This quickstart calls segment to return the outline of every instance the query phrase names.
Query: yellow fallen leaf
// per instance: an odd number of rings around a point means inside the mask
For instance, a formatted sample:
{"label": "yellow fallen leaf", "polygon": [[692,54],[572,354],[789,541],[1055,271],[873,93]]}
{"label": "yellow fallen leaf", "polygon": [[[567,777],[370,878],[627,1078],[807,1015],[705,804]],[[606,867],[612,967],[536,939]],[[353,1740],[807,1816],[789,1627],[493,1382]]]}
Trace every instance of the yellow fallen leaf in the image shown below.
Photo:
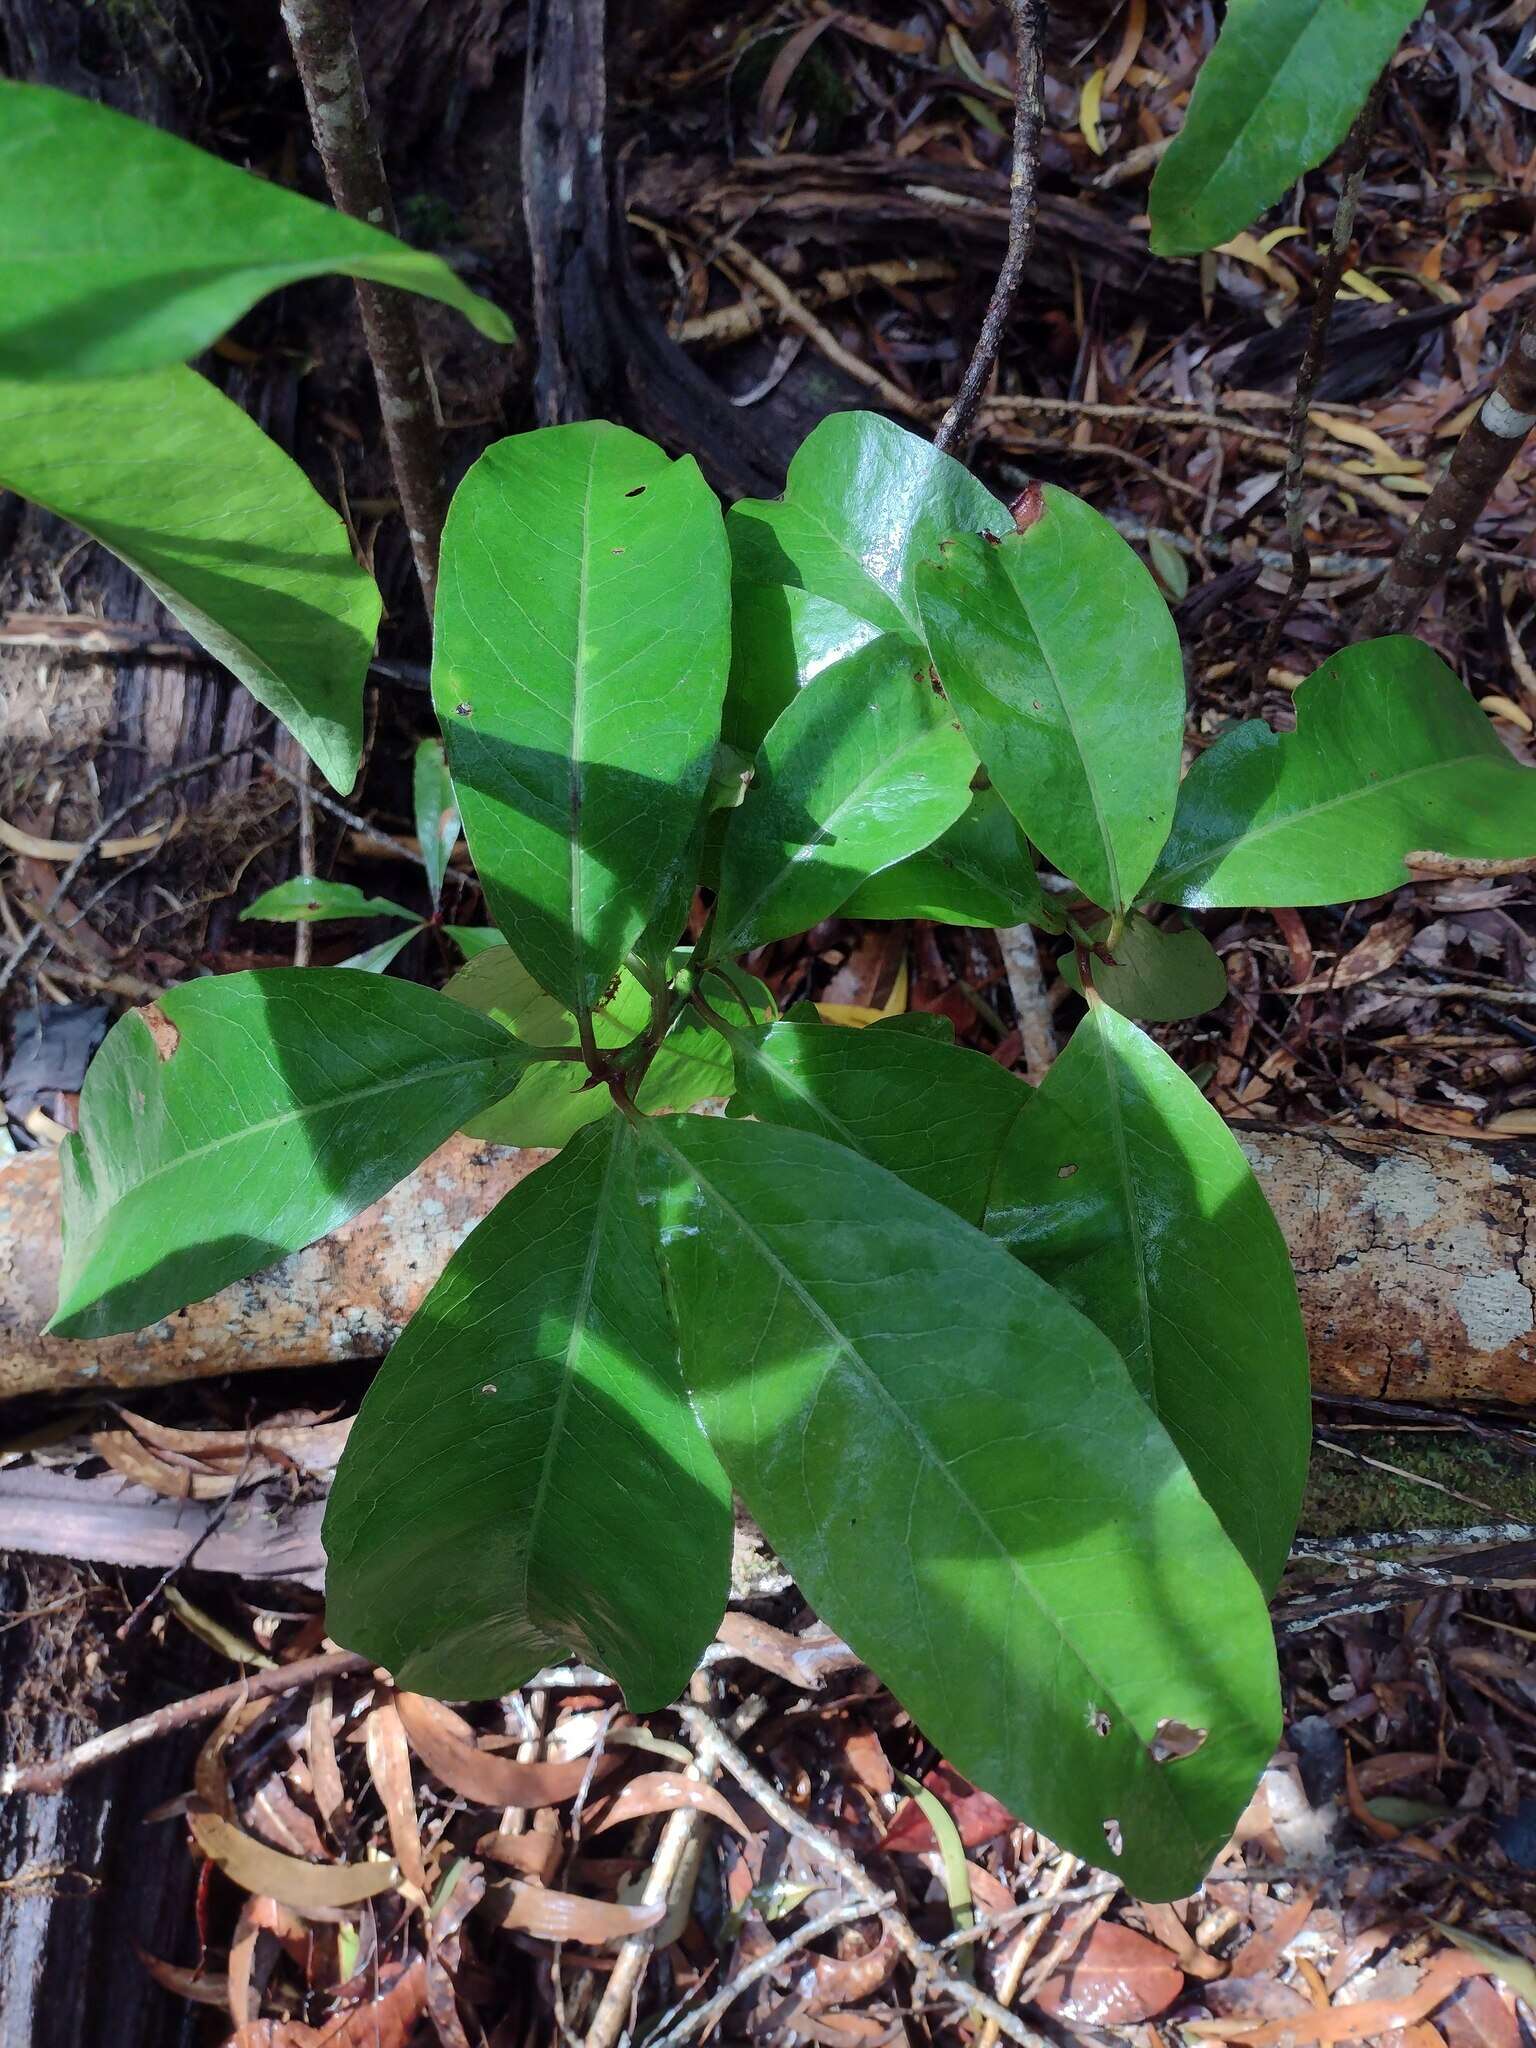
{"label": "yellow fallen leaf", "polygon": [[1257,237],[1245,231],[1218,246],[1214,253],[1229,256],[1255,267],[1272,281],[1289,297],[1297,297],[1299,288],[1296,280],[1286,268],[1274,260]]}
{"label": "yellow fallen leaf", "polygon": [[1283,241],[1305,235],[1306,231],[1303,227],[1296,225],[1289,225],[1276,228],[1263,236],[1258,245],[1263,253],[1268,254]]}
{"label": "yellow fallen leaf", "polygon": [[1103,156],[1107,150],[1101,126],[1101,106],[1105,88],[1106,70],[1101,66],[1090,77],[1083,88],[1079,112],[1079,127],[1090,150],[1097,156]]}
{"label": "yellow fallen leaf", "polygon": [[1536,731],[1536,726],[1530,716],[1522,707],[1506,696],[1498,694],[1491,694],[1479,700],[1480,706],[1489,716],[1503,718],[1514,724],[1527,734]]}
{"label": "yellow fallen leaf", "polygon": [[1422,470],[1427,466],[1418,459],[1401,455],[1376,431],[1360,422],[1335,416],[1318,408],[1309,410],[1309,423],[1340,443],[1359,448],[1377,458],[1381,465],[1394,473],[1407,474]]}
{"label": "yellow fallen leaf", "polygon": [[1341,290],[1346,289],[1353,295],[1381,304],[1394,304],[1392,295],[1376,282],[1358,270],[1350,269],[1343,272],[1340,282]]}

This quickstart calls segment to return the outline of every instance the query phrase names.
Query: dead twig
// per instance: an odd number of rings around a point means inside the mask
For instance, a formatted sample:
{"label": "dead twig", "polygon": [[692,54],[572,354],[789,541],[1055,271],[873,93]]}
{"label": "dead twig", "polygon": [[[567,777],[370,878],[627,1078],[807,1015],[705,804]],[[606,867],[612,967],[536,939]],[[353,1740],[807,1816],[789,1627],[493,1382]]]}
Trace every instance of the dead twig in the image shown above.
{"label": "dead twig", "polygon": [[882,1904],[883,1894],[859,1862],[839,1844],[790,1805],[764,1775],[756,1769],[710,1713],[686,1702],[678,1707],[680,1718],[699,1751],[701,1762],[714,1758],[758,1804],[769,1817],[831,1868],[887,1929],[916,1973],[919,1988],[964,2006],[983,2019],[995,2019],[999,2031],[1024,2048],[1045,2048],[1040,2036],[976,1986],[953,1973],[938,1950],[925,1943],[898,1908]]}
{"label": "dead twig", "polygon": [[356,1653],[337,1651],[309,1657],[170,1704],[85,1742],[58,1759],[26,1765],[9,1765],[0,1774],[0,1795],[40,1796],[56,1793],[74,1778],[129,1751],[183,1727],[218,1718],[235,1705],[301,1688],[316,1680],[371,1670],[371,1660]]}
{"label": "dead twig", "polygon": [[1328,250],[1316,287],[1306,344],[1298,370],[1289,419],[1287,457],[1283,487],[1287,536],[1291,559],[1290,581],[1268,624],[1253,669],[1255,688],[1266,678],[1289,618],[1311,580],[1311,560],[1306,540],[1302,498],[1310,408],[1325,361],[1329,329],[1334,303],[1348,260],[1362,183],[1383,89],[1383,73],[1353,125],[1346,144],[1343,178]]}
{"label": "dead twig", "polygon": [[1521,321],[1494,388],[1457,443],[1447,467],[1428,498],[1382,580],[1363,607],[1359,628],[1361,638],[1411,631],[1432,589],[1446,574],[1496,488],[1536,424],[1536,316],[1527,313]]}
{"label": "dead twig", "polygon": [[1046,989],[1036,934],[1028,923],[996,932],[1021,1037],[1024,1071],[1029,1080],[1038,1084],[1052,1064],[1059,1049]]}
{"label": "dead twig", "polygon": [[[441,432],[434,387],[413,301],[405,292],[358,279],[355,287],[367,350],[374,371],[390,462],[428,615],[434,608],[439,548],[446,507],[442,468]],[[348,0],[283,0],[282,13],[309,112],[312,132],[333,201],[347,215],[397,233],[397,225],[390,190],[372,127]]]}
{"label": "dead twig", "polygon": [[948,453],[967,436],[994,366],[1034,236],[1038,166],[1044,118],[1043,34],[1045,21],[1045,0],[1007,0],[1015,38],[1015,104],[1007,250],[984,316],[978,339],[958,392],[935,433],[935,446]]}

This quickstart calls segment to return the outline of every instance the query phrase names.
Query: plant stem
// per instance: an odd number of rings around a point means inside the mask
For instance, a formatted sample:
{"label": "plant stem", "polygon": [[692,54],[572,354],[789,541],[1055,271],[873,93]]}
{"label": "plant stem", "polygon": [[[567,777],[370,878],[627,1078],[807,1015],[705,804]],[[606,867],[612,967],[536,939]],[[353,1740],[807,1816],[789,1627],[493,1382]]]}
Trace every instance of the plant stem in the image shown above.
{"label": "plant stem", "polygon": [[1268,625],[1254,667],[1255,687],[1263,684],[1291,613],[1312,579],[1312,563],[1305,536],[1302,497],[1310,407],[1324,364],[1333,305],[1348,259],[1363,178],[1384,87],[1383,72],[1354,123],[1345,146],[1344,173],[1327,255],[1317,282],[1307,340],[1299,368],[1289,416],[1289,438],[1283,490],[1291,567],[1290,582]]}
{"label": "plant stem", "polygon": [[1446,469],[1423,506],[1405,542],[1363,608],[1360,621],[1361,638],[1411,631],[1432,589],[1449,570],[1496,487],[1536,425],[1536,318],[1528,313],[1522,319],[1493,390],[1459,440]]}
{"label": "plant stem", "polygon": [[948,453],[967,436],[992,371],[1034,237],[1040,140],[1044,123],[1043,56],[1046,0],[1006,0],[1015,38],[1016,80],[1008,244],[974,350],[958,392],[935,434],[935,447]]}
{"label": "plant stem", "polygon": [[[434,385],[423,349],[415,304],[409,294],[359,279],[355,286],[367,350],[373,368],[391,464],[426,609],[433,612],[445,504],[440,427]],[[282,0],[282,13],[310,117],[312,132],[334,204],[345,214],[396,234],[397,225],[388,182],[372,125],[353,28],[350,0]]]}

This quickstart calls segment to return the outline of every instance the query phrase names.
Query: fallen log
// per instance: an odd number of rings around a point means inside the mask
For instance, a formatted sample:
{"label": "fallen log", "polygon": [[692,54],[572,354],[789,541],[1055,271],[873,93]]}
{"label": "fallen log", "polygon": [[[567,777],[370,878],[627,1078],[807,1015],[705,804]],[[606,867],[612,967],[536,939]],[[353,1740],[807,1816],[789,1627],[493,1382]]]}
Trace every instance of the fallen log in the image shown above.
{"label": "fallen log", "polygon": [[[1420,1402],[1536,1402],[1536,1147],[1325,1127],[1286,1131],[1250,1124],[1237,1132],[1277,1215],[1295,1260],[1317,1391]],[[389,1347],[473,1223],[549,1154],[502,1150],[455,1137],[379,1203],[306,1251],[138,1333],[86,1343],[41,1334],[57,1294],[58,1170],[51,1154],[27,1154],[0,1169],[0,1396],[72,1388],[127,1388],[253,1370],[377,1358]]]}

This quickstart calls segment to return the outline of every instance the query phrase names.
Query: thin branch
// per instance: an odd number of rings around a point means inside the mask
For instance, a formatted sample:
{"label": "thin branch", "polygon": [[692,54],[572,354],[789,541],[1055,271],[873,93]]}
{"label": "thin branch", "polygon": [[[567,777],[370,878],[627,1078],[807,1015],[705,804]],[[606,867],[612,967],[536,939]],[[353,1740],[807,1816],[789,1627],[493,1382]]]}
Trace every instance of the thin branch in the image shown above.
{"label": "thin branch", "polygon": [[1283,490],[1291,567],[1289,584],[1269,622],[1253,669],[1260,684],[1267,676],[1289,618],[1312,578],[1312,563],[1305,535],[1302,494],[1307,465],[1307,441],[1310,409],[1326,357],[1328,333],[1335,299],[1348,261],[1361,188],[1384,87],[1383,72],[1353,125],[1345,146],[1342,184],[1327,255],[1317,282],[1307,340],[1298,372],[1290,410],[1288,448]]}
{"label": "thin branch", "polygon": [[[356,292],[368,354],[373,368],[391,464],[428,615],[433,612],[441,534],[446,511],[440,425],[431,373],[423,349],[414,301],[408,293],[357,279]],[[372,122],[353,29],[350,0],[282,0],[282,13],[309,112],[313,136],[334,204],[344,213],[395,234],[398,223]]]}
{"label": "thin branch", "polygon": [[300,1660],[170,1704],[83,1743],[58,1759],[21,1766],[11,1764],[0,1775],[0,1796],[19,1795],[39,1796],[55,1793],[80,1774],[180,1728],[217,1718],[243,1702],[299,1689],[315,1680],[371,1670],[371,1660],[353,1652],[329,1652]]}
{"label": "thin branch", "polygon": [[1041,136],[1044,123],[1043,50],[1046,0],[1007,0],[1015,38],[1016,84],[1007,251],[984,316],[978,340],[957,395],[936,432],[934,445],[948,453],[966,437],[998,356],[1003,335],[1033,242]]}
{"label": "thin branch", "polygon": [[1382,580],[1365,605],[1360,620],[1361,638],[1410,631],[1435,585],[1443,579],[1496,488],[1536,424],[1536,316],[1525,314],[1492,392],[1462,435],[1446,468]]}

